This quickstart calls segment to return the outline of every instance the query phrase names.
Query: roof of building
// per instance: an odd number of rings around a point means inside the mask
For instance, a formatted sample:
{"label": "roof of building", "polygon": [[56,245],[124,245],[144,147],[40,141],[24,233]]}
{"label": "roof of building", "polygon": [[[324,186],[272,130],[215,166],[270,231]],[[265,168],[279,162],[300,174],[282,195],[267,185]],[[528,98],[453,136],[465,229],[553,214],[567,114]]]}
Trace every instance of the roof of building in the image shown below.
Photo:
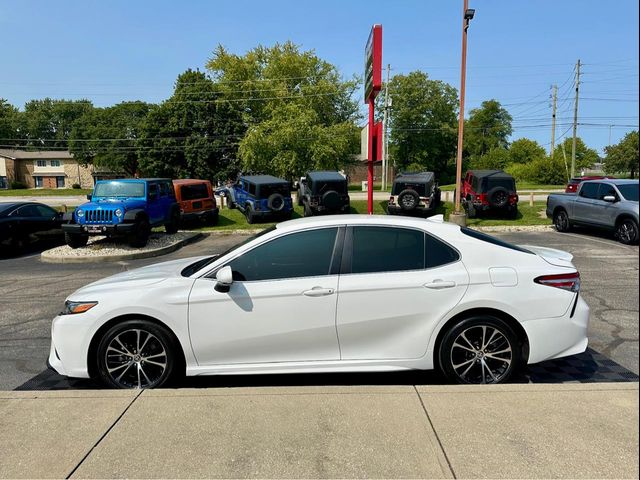
{"label": "roof of building", "polygon": [[15,149],[0,149],[0,157],[3,157],[16,160],[17,159],[73,159],[73,155],[68,151],[56,150],[58,151],[47,151],[43,150],[35,151],[31,151]]}
{"label": "roof of building", "polygon": [[307,173],[307,178],[310,178],[313,182],[320,181],[328,182],[333,181],[337,181],[346,182],[346,178],[343,175],[336,171],[313,171]]}
{"label": "roof of building", "polygon": [[259,184],[286,184],[290,183],[287,180],[269,175],[245,175],[247,176],[242,176],[242,178],[252,183]]}

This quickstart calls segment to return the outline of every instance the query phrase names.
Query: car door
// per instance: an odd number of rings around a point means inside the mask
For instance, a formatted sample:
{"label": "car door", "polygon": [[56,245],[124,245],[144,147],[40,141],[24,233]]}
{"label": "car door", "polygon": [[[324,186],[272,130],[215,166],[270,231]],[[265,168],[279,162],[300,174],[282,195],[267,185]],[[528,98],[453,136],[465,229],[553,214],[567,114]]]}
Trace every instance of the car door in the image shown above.
{"label": "car door", "polygon": [[152,226],[162,222],[164,218],[162,210],[162,205],[160,195],[160,189],[157,183],[149,183],[147,187],[147,207],[146,207]]}
{"label": "car door", "polygon": [[344,255],[338,291],[337,326],[342,360],[406,359],[424,356],[431,333],[438,321],[460,301],[468,286],[468,274],[460,259],[459,253],[452,247],[436,237],[417,229],[386,226],[354,226],[347,230]]}
{"label": "car door", "polygon": [[199,365],[336,360],[340,359],[335,322],[338,275],[337,254],[334,262],[334,251],[339,252],[341,247],[339,228],[331,227],[286,234],[267,241],[225,263],[231,267],[235,279],[227,294],[215,290],[215,271],[195,281],[189,300],[189,326],[192,346]]}
{"label": "car door", "polygon": [[593,214],[594,222],[602,226],[606,226],[615,227],[615,220],[618,209],[616,202],[608,202],[604,200],[604,196],[612,196],[619,202],[620,197],[614,186],[607,183],[601,183],[600,182],[596,200],[594,200],[594,208]]}
{"label": "car door", "polygon": [[583,182],[578,193],[578,195],[574,203],[573,214],[572,220],[585,223],[595,223],[594,212],[594,205],[596,201],[599,184],[598,182]]}

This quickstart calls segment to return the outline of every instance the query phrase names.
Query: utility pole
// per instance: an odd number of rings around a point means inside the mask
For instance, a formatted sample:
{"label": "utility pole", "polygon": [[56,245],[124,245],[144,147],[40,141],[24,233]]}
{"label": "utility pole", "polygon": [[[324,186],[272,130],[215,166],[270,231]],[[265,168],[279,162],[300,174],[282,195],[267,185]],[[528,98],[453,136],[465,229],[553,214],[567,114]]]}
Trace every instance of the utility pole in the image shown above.
{"label": "utility pole", "polygon": [[575,177],[576,157],[577,132],[578,114],[579,87],[580,83],[580,69],[581,63],[579,59],[578,60],[576,66],[575,98],[574,110],[573,133],[572,149],[571,164],[571,177]]}
{"label": "utility pole", "polygon": [[387,67],[384,100],[383,130],[383,145],[382,168],[382,191],[386,190],[387,183],[388,153],[388,111],[390,106],[389,99],[388,88],[390,76],[390,63]]}
{"label": "utility pole", "polygon": [[557,85],[553,85],[552,106],[552,126],[551,139],[550,156],[553,160],[555,145],[555,141],[556,119],[557,95]]}

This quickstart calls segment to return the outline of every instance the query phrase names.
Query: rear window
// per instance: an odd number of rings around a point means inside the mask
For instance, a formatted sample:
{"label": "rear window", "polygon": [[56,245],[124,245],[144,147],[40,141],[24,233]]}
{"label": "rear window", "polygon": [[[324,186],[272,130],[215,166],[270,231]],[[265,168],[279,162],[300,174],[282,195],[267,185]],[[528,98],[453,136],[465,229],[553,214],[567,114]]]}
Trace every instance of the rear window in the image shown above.
{"label": "rear window", "polygon": [[486,190],[490,190],[497,187],[502,187],[510,191],[515,190],[515,183],[513,179],[505,178],[492,178],[490,177],[486,179]]}
{"label": "rear window", "polygon": [[181,187],[181,197],[183,201],[201,199],[205,198],[209,198],[209,194],[208,189],[206,184],[202,183],[201,184],[183,185]]}
{"label": "rear window", "polygon": [[328,191],[335,191],[341,194],[347,193],[347,186],[346,182],[341,182],[337,181],[333,182],[328,182],[318,181],[313,183],[313,192],[316,194],[321,195]]}
{"label": "rear window", "polygon": [[259,185],[259,194],[260,198],[267,198],[274,193],[278,193],[286,197],[290,196],[290,190],[289,185],[285,184],[278,184],[272,185],[267,184],[263,185]]}
{"label": "rear window", "polygon": [[627,184],[625,185],[618,185],[617,187],[620,192],[625,199],[629,201],[639,201],[639,184]]}
{"label": "rear window", "polygon": [[524,253],[533,254],[533,252],[518,246],[509,243],[492,236],[486,234],[466,227],[461,227],[461,232],[473,238],[495,245]]}
{"label": "rear window", "polygon": [[399,195],[403,190],[408,189],[416,191],[420,197],[427,197],[426,190],[426,184],[422,183],[412,182],[394,182],[392,191],[392,195]]}

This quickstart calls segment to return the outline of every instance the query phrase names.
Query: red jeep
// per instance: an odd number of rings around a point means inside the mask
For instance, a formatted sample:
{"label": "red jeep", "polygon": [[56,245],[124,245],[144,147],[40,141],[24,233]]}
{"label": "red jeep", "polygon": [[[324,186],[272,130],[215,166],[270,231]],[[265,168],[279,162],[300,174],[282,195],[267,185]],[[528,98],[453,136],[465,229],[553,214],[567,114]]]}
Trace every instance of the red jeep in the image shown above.
{"label": "red jeep", "polygon": [[516,190],[515,179],[510,175],[501,170],[471,170],[466,173],[462,183],[461,200],[469,218],[474,218],[478,212],[492,211],[505,213],[510,218],[517,218],[517,212],[518,196]]}

